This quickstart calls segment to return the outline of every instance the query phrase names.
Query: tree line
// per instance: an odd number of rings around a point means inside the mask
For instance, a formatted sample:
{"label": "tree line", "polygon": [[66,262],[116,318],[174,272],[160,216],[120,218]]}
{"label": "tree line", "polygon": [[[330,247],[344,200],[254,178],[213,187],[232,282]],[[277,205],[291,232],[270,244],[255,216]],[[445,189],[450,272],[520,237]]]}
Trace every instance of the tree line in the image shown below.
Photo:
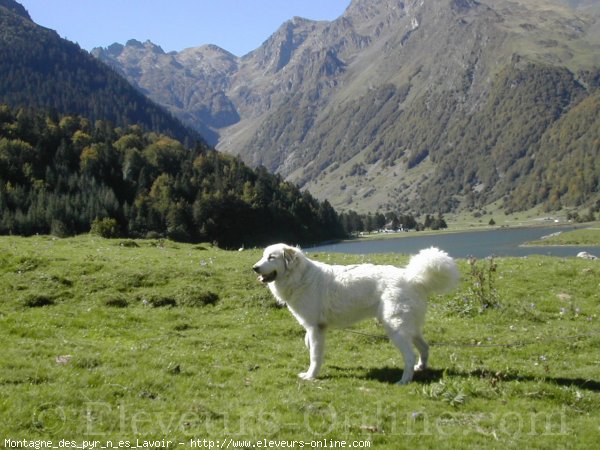
{"label": "tree line", "polygon": [[139,126],[115,127],[109,122],[100,120],[93,122],[80,116],[43,113],[0,105],[0,233],[26,235],[51,233],[60,236],[89,232],[95,221],[109,220],[114,222],[117,235],[132,237],[165,237],[180,241],[210,241],[229,248],[245,245],[260,245],[275,241],[284,241],[303,245],[344,237],[345,233],[340,217],[327,201],[319,202],[308,193],[261,167],[252,170],[238,158],[217,152],[200,143],[193,148],[187,148],[178,140],[153,132],[146,132]]}
{"label": "tree line", "polygon": [[374,213],[360,214],[352,210],[340,213],[340,219],[344,230],[347,235],[354,235],[360,233],[369,233],[379,231],[405,231],[412,230],[421,231],[426,229],[437,230],[445,229],[448,227],[442,213],[438,213],[436,216],[429,214],[425,214],[423,222],[419,222],[413,214],[398,214],[392,211],[385,213],[378,212]]}

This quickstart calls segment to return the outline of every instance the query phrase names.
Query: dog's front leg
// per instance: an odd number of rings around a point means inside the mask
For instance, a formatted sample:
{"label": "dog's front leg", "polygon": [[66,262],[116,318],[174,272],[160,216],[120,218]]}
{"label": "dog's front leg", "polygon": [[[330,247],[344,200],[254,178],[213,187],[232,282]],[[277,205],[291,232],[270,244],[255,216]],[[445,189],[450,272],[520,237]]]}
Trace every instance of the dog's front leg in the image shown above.
{"label": "dog's front leg", "polygon": [[321,367],[323,358],[325,343],[325,328],[318,326],[316,327],[312,327],[307,329],[305,340],[310,354],[310,365],[307,371],[303,372],[298,375],[301,379],[308,380],[313,380],[317,377]]}

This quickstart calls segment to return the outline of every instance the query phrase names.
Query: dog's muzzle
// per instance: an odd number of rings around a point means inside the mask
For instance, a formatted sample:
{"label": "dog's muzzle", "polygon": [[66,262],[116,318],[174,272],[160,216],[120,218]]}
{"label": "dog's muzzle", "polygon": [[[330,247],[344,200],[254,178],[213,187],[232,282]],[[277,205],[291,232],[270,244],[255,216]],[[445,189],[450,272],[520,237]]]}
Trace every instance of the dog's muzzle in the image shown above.
{"label": "dog's muzzle", "polygon": [[275,280],[277,276],[277,271],[274,271],[270,273],[266,274],[264,274],[260,273],[260,267],[258,266],[254,266],[253,269],[255,272],[259,274],[258,280],[261,282],[266,284]]}

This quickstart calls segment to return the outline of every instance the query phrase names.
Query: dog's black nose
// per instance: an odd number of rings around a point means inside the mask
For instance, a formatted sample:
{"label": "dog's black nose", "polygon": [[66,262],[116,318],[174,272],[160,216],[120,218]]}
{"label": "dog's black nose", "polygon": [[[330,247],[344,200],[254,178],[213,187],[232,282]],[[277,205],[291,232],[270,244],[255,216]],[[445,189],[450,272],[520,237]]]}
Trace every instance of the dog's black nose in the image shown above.
{"label": "dog's black nose", "polygon": [[252,270],[258,273],[259,271],[259,266],[255,265],[255,267],[254,265],[252,269],[254,269]]}

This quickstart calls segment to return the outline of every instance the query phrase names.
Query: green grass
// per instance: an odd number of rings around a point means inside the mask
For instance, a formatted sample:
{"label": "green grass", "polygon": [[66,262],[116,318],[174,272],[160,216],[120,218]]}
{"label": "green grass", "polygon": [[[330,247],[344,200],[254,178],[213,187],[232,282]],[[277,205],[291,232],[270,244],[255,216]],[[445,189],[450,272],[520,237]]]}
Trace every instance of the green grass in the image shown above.
{"label": "green grass", "polygon": [[[301,382],[296,376],[309,363],[301,328],[287,310],[276,307],[267,289],[258,282],[250,269],[261,251],[227,252],[206,245],[189,245],[158,241],[119,241],[84,236],[70,239],[0,237],[0,447],[9,439],[50,439],[57,446],[60,440],[113,442],[157,439],[189,443],[190,439],[235,440],[367,440],[376,448],[593,448],[600,438],[600,329],[600,266],[594,261],[540,257],[498,259],[494,277],[495,294],[500,306],[482,311],[471,295],[473,288],[467,261],[460,261],[463,283],[455,293],[432,299],[425,334],[432,345],[430,370],[417,375],[414,383],[401,387],[394,384],[402,375],[401,355],[385,340],[339,330],[330,332],[322,378],[315,382]],[[402,265],[407,261],[406,255],[354,255],[318,254],[315,259],[339,263],[371,262]],[[383,330],[373,321],[367,321],[352,330],[379,336]]]}
{"label": "green grass", "polygon": [[530,245],[534,245],[538,246],[543,245],[563,245],[567,246],[571,245],[575,246],[580,245],[591,245],[596,246],[600,245],[600,228],[596,227],[580,229],[553,235],[548,238],[528,243]]}

